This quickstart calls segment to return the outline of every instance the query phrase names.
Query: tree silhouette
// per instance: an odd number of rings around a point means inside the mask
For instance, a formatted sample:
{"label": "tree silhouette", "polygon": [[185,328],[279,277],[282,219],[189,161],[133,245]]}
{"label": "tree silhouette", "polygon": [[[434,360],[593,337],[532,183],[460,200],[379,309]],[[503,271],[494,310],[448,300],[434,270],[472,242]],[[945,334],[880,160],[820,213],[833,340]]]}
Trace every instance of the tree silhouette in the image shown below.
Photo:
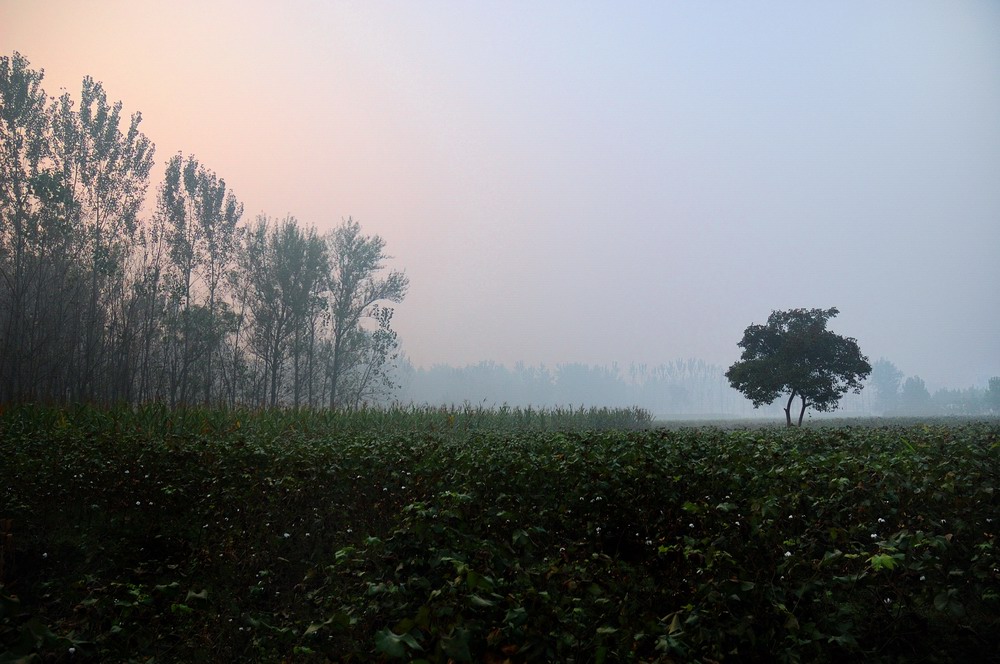
{"label": "tree silhouette", "polygon": [[854,339],[842,337],[826,329],[827,321],[839,313],[838,308],[825,309],[798,309],[771,312],[766,325],[749,325],[738,345],[743,349],[741,359],[728,368],[726,375],[731,385],[753,402],[755,408],[771,403],[784,393],[790,393],[785,408],[786,426],[792,426],[791,407],[796,396],[802,400],[798,421],[800,427],[807,407],[811,406],[819,411],[834,411],[841,397],[848,391],[861,392],[862,382],[873,370]]}

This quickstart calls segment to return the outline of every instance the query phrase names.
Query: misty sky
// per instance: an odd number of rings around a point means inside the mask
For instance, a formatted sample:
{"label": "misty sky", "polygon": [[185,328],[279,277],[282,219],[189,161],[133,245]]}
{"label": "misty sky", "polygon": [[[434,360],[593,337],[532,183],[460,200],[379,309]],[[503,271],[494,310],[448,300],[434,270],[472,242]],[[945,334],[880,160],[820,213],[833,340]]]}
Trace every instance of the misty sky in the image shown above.
{"label": "misty sky", "polygon": [[574,2],[76,1],[0,0],[0,52],[18,51],[46,73],[44,86],[51,96],[66,88],[78,99],[81,78],[88,74],[103,82],[109,98],[143,114],[142,128],[158,148],[152,195],[170,155],[189,152],[224,179],[245,204],[247,221],[260,212],[330,229],[349,215],[386,240],[395,265],[408,273],[412,290],[393,318],[405,351],[415,365],[476,363],[659,362],[694,356],[725,366],[737,359],[743,329],[778,308],[839,306],[832,328],[857,339],[872,361],[884,356],[933,388],[983,385],[1000,367],[1000,2]]}

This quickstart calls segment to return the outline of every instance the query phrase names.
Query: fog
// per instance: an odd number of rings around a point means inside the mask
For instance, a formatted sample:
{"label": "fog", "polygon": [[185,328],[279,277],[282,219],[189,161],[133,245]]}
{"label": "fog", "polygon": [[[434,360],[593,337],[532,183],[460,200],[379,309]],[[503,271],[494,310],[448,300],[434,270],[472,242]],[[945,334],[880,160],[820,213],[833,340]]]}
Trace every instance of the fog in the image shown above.
{"label": "fog", "polygon": [[[350,216],[384,239],[394,267],[406,271],[411,288],[392,319],[413,372],[491,362],[512,371],[518,361],[528,367],[661,365],[694,359],[721,369],[738,359],[742,330],[779,308],[836,306],[841,312],[830,328],[856,339],[872,362],[884,357],[930,389],[984,387],[1000,370],[1000,5],[994,2],[686,3],[396,3],[244,2],[6,2],[0,5],[0,42],[5,55],[17,50],[45,72],[45,90],[78,93],[83,75],[96,77],[127,114],[141,110],[143,130],[157,146],[152,192],[170,155],[192,154],[223,177],[251,214],[288,215],[326,231]],[[492,398],[472,388],[451,400]]]}

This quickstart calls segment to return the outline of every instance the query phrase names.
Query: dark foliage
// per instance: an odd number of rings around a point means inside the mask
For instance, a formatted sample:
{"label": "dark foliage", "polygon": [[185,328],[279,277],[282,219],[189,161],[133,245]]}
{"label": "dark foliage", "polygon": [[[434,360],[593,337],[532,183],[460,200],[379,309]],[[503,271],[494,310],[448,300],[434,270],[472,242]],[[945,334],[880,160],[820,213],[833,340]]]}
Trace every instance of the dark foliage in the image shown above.
{"label": "dark foliage", "polygon": [[501,419],[453,411],[417,413],[394,422],[324,413],[173,412],[151,407],[135,411],[13,409],[0,416],[0,523],[4,524],[0,658],[37,656],[48,662],[84,661],[522,661],[665,662],[692,661],[996,661],[1000,620],[998,533],[1000,426],[996,424],[736,430],[555,430],[503,428]]}

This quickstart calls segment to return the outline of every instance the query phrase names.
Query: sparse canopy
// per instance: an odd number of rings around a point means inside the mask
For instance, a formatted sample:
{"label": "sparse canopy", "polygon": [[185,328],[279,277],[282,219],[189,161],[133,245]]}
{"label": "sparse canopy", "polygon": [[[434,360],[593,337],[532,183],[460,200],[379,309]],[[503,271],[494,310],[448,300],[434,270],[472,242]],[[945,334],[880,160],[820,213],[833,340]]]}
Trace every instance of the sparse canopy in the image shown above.
{"label": "sparse canopy", "polygon": [[787,426],[793,426],[790,411],[795,397],[802,399],[798,422],[800,427],[806,408],[810,406],[819,411],[834,411],[841,397],[848,391],[860,392],[865,378],[871,373],[872,367],[854,339],[840,336],[826,329],[827,322],[839,313],[838,308],[825,309],[798,309],[771,312],[766,325],[749,325],[739,345],[743,350],[742,357],[727,370],[726,376],[732,386],[753,402],[755,408],[773,402],[784,393],[790,394],[784,408]]}

